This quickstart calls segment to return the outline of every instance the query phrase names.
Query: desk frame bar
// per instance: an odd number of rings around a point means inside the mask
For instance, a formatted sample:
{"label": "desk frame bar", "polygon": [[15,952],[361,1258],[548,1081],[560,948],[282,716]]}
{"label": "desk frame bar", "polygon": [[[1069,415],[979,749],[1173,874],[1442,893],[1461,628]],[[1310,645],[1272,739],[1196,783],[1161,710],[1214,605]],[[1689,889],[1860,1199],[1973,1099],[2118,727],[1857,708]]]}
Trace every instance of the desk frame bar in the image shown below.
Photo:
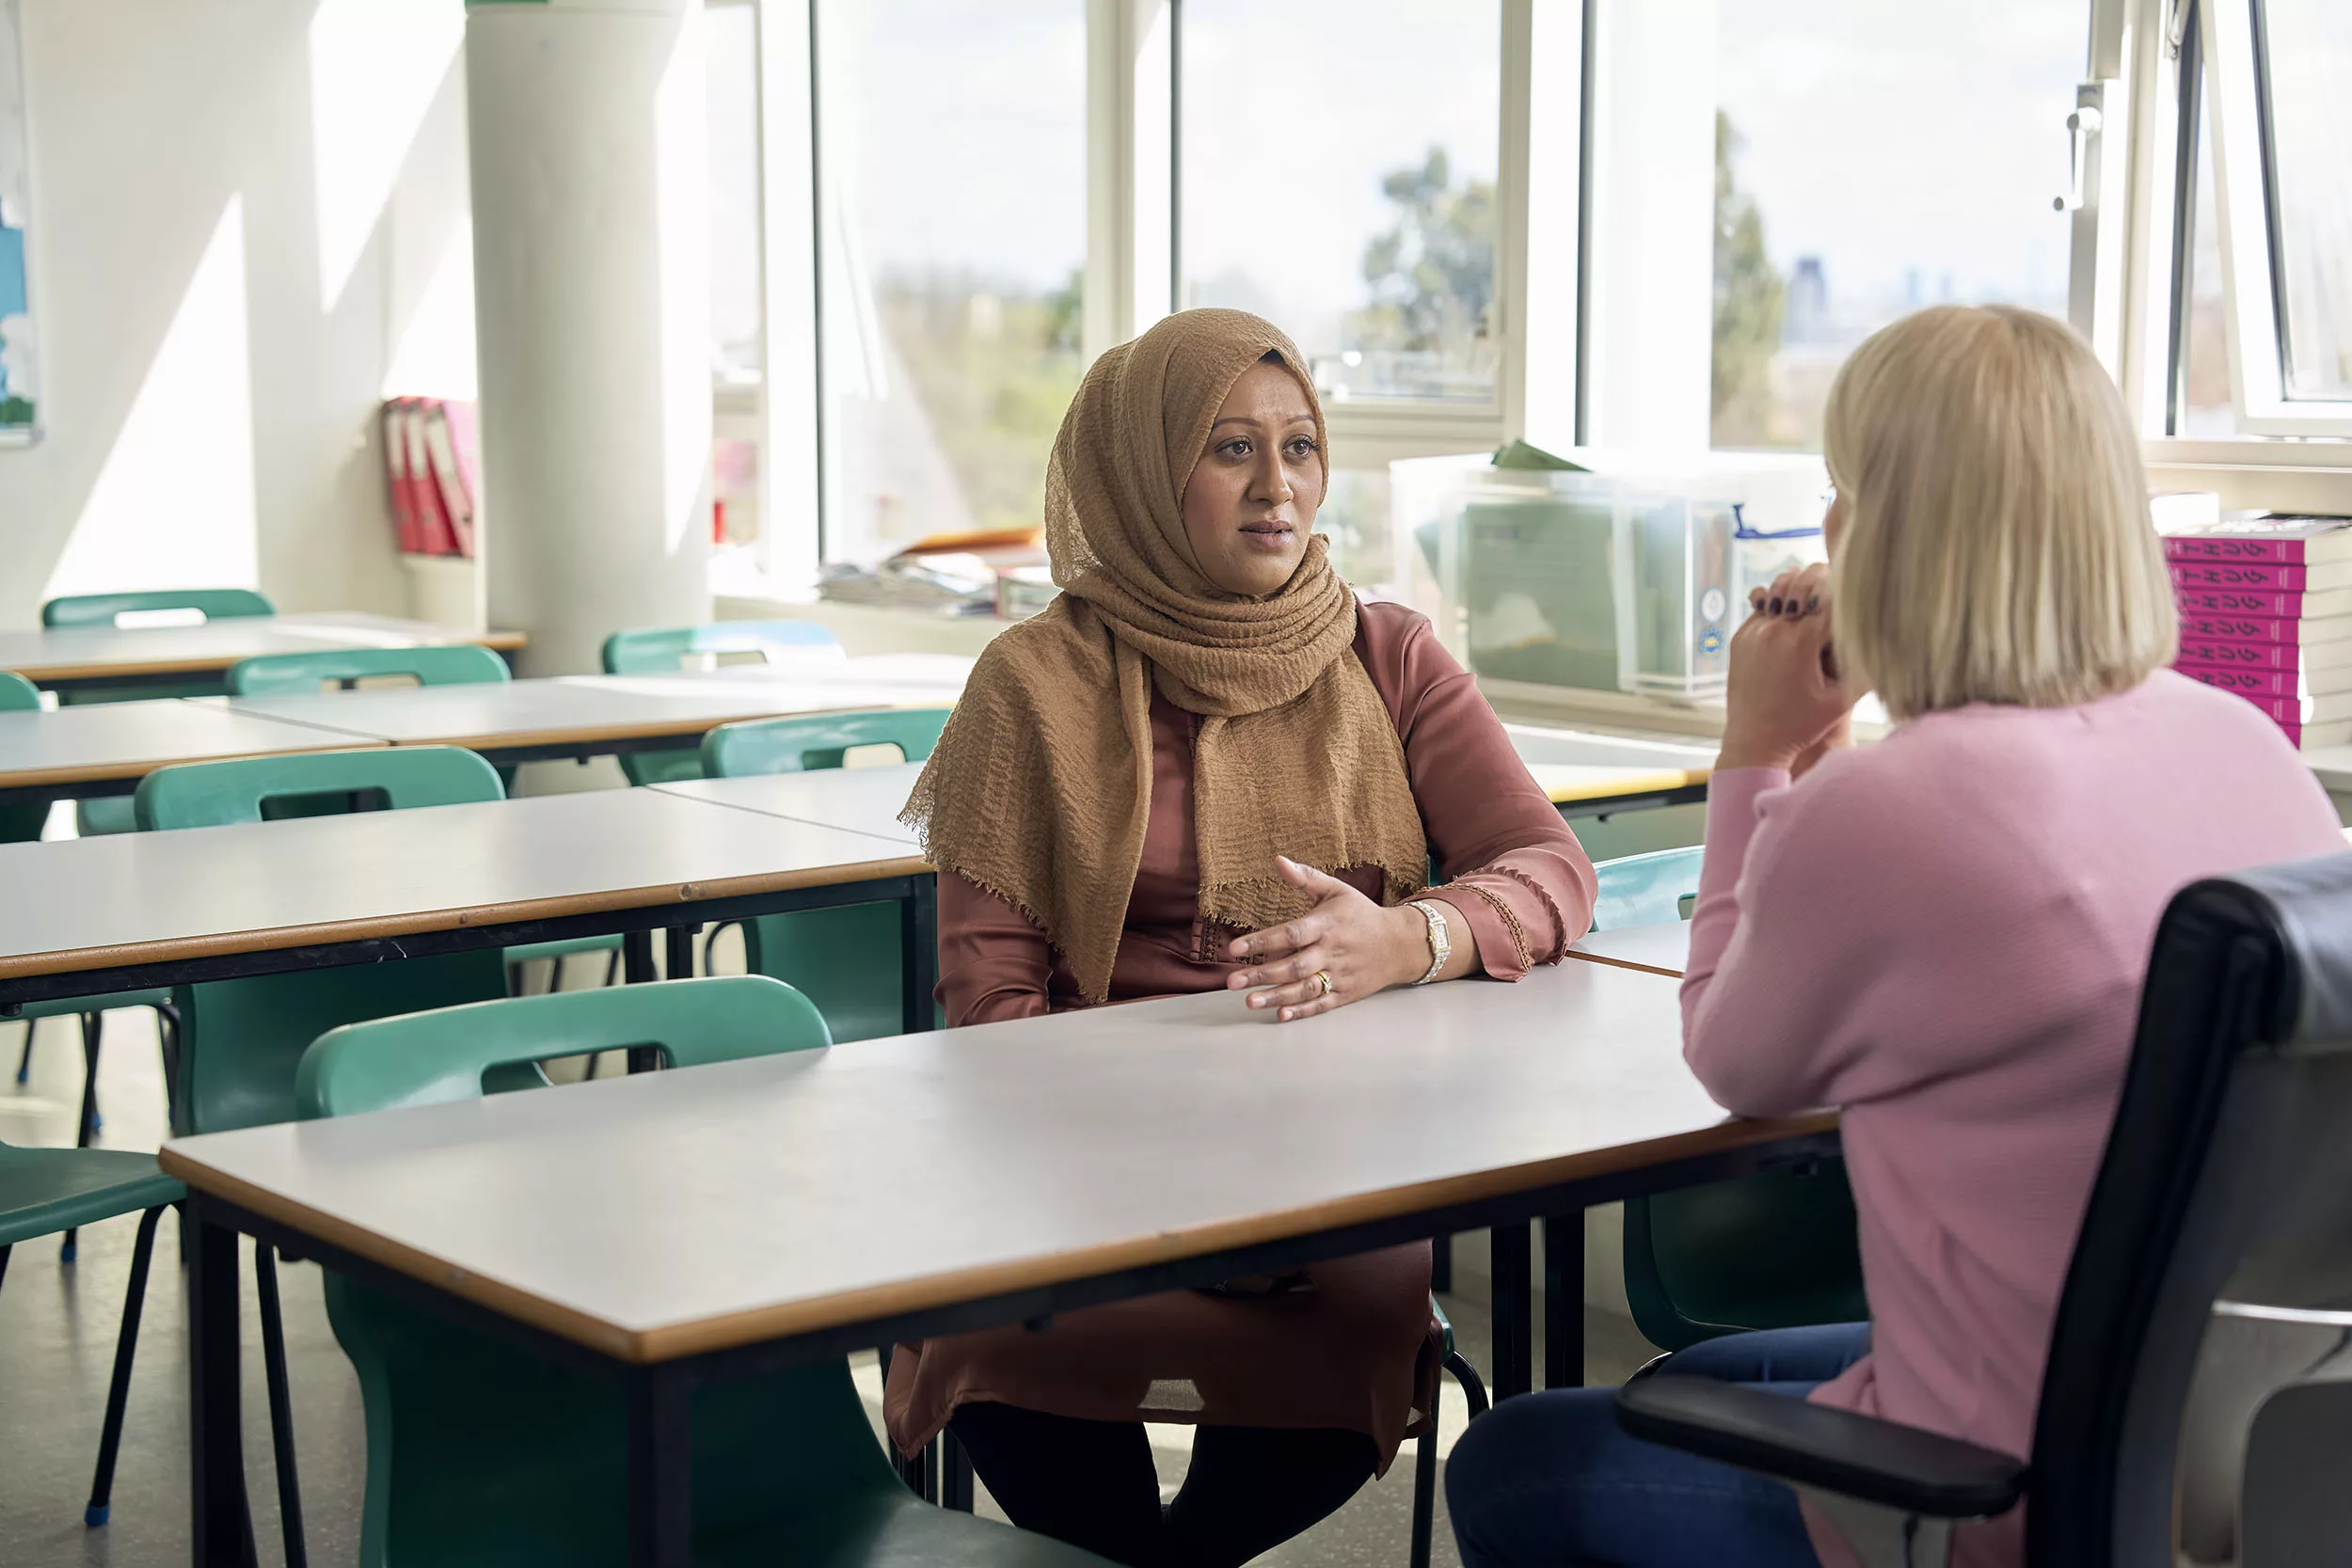
{"label": "desk frame bar", "polygon": [[[191,1314],[192,1484],[196,1568],[250,1568],[253,1561],[236,1398],[237,1345],[235,1232],[287,1245],[363,1283],[575,1370],[617,1378],[631,1390],[631,1562],[641,1568],[686,1563],[691,1513],[681,1478],[663,1479],[671,1466],[685,1465],[686,1437],[666,1424],[661,1401],[675,1399],[682,1410],[693,1386],[833,1359],[862,1349],[1021,1322],[1244,1275],[1289,1273],[1309,1264],[1455,1231],[1527,1225],[1539,1217],[1572,1215],[1590,1206],[1828,1157],[1839,1150],[1836,1132],[1803,1133],[1285,1239],[854,1322],[768,1342],[733,1347],[648,1367],[633,1366],[501,1314],[195,1189],[187,1202],[198,1238],[191,1263],[191,1303],[215,1306]],[[640,1380],[667,1388],[638,1395]],[[638,1534],[641,1511],[655,1540]]]}

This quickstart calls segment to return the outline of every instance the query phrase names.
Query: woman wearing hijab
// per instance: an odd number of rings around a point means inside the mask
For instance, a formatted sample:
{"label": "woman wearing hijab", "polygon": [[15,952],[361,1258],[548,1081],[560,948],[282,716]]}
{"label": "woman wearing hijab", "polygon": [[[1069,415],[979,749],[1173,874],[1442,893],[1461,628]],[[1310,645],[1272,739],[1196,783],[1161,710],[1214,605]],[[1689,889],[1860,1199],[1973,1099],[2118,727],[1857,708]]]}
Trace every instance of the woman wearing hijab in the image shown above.
{"label": "woman wearing hijab", "polygon": [[[1385,988],[1481,974],[1509,981],[1559,958],[1588,927],[1595,887],[1589,861],[1516,755],[1489,706],[1421,617],[1398,606],[1359,604],[1311,530],[1328,478],[1323,415],[1296,349],[1272,325],[1243,312],[1203,309],[1170,317],[1092,365],[1056,440],[1045,487],[1047,543],[1060,596],[1048,610],[1000,634],[982,657],[907,807],[940,874],[940,997],[957,1025],[1174,993],[1232,988],[1282,1022],[1339,1007]],[[1388,1462],[1436,1397],[1426,1243],[1317,1266],[1293,1278],[1166,1294],[1059,1316],[1041,1333],[1015,1327],[933,1340],[893,1356],[884,1410],[894,1441],[911,1454],[950,1422],[990,1490],[1014,1522],[1136,1567],[1238,1564],[1326,1517]],[[1198,1427],[1185,1484],[1164,1511],[1143,1420]]]}

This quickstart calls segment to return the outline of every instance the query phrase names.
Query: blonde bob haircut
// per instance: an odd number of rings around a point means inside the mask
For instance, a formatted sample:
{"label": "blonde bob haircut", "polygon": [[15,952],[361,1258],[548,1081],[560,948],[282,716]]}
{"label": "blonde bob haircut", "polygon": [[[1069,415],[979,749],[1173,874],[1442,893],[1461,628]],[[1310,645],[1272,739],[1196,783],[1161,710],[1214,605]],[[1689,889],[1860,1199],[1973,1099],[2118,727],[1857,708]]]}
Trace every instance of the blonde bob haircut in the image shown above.
{"label": "blonde bob haircut", "polygon": [[2153,528],[2139,448],[2118,390],[2085,342],[2063,324],[2028,310],[1996,306],[1931,308],[1881,329],[1857,348],[1837,375],[1825,413],[1827,468],[1848,508],[1832,569],[1836,644],[1842,666],[1875,689],[1896,721],[1974,703],[2062,707],[2128,689],[2174,658],[2178,626],[2160,542]]}

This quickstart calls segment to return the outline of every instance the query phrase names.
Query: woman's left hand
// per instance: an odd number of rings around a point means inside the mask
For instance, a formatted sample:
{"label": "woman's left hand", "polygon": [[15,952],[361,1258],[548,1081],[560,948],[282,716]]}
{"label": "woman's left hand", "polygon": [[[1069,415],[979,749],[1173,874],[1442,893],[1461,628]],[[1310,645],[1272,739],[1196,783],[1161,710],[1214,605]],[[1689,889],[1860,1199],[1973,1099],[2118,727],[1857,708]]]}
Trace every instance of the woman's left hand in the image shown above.
{"label": "woman's left hand", "polygon": [[1408,907],[1386,908],[1327,874],[1277,856],[1276,866],[1282,879],[1315,899],[1314,908],[1298,918],[1235,940],[1228,950],[1235,958],[1260,958],[1263,962],[1229,975],[1228,990],[1255,989],[1247,1001],[1251,1008],[1278,1007],[1277,1019],[1286,1022],[1327,1011],[1391,986],[1420,978],[1429,965],[1427,925],[1422,914]]}

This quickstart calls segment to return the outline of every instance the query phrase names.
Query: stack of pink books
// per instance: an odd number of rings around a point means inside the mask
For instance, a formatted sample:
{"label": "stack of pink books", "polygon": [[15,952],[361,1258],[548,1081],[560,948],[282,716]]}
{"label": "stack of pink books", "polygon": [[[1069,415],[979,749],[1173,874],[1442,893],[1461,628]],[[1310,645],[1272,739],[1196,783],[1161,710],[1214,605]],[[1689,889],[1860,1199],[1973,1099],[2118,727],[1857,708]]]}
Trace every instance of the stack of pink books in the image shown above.
{"label": "stack of pink books", "polygon": [[2267,713],[2299,748],[2352,743],[2352,519],[2266,516],[2169,531],[2163,539],[2180,613],[2179,673],[2245,697]]}

